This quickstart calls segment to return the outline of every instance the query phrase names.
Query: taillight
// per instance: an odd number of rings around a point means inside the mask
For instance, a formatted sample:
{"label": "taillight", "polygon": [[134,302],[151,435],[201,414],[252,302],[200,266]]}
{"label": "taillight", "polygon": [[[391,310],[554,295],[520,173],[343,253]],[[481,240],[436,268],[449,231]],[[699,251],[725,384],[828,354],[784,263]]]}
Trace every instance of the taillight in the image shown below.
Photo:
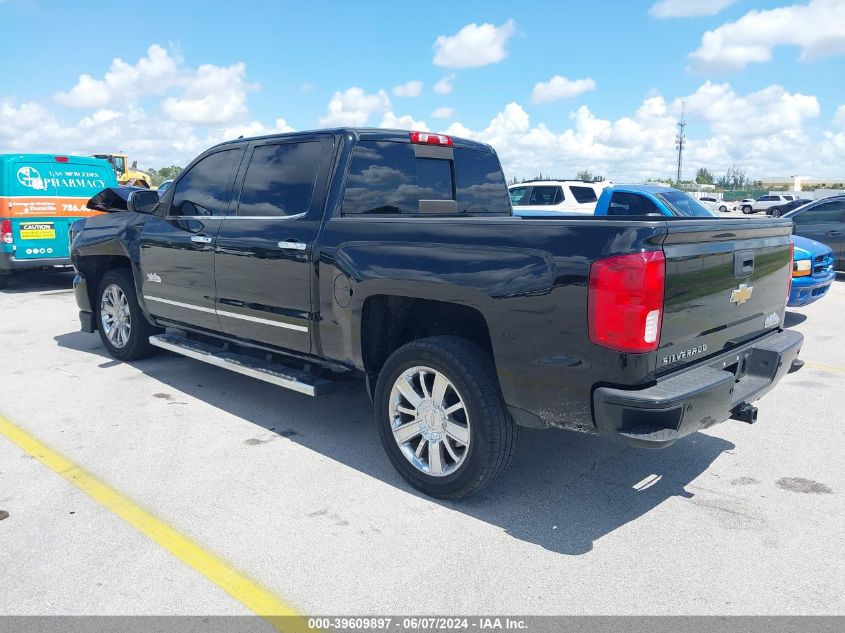
{"label": "taillight", "polygon": [[66,156],[54,156],[54,160],[57,162],[62,163],[68,163],[68,157]]}
{"label": "taillight", "polygon": [[590,270],[588,308],[589,337],[592,343],[621,352],[642,353],[654,351],[658,347],[661,329],[665,279],[665,258],[662,251],[648,251],[602,259],[593,263]]}
{"label": "taillight", "polygon": [[410,139],[412,143],[419,144],[425,144],[452,147],[453,143],[452,138],[446,135],[435,134],[424,132],[410,132]]}
{"label": "taillight", "polygon": [[0,221],[0,241],[7,244],[12,244],[13,240],[12,225],[10,220],[6,219]]}

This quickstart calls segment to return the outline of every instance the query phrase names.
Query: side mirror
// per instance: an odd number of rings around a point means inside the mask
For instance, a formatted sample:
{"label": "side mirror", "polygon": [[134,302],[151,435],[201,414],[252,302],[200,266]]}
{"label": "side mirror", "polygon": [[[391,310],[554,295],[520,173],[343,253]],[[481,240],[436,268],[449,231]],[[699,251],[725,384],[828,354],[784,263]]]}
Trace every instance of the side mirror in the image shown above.
{"label": "side mirror", "polygon": [[129,211],[147,214],[151,213],[158,203],[159,199],[157,192],[152,190],[137,190],[131,192],[127,200],[127,207]]}

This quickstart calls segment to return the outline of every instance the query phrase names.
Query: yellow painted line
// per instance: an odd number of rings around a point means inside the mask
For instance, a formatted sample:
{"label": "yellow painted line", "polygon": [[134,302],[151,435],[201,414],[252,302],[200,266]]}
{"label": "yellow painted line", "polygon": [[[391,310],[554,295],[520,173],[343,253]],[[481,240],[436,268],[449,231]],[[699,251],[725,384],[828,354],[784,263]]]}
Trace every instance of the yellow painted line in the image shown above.
{"label": "yellow painted line", "polygon": [[256,614],[263,617],[279,630],[288,631],[306,630],[305,618],[293,608],[231,566],[140,507],[122,494],[100,481],[94,476],[55,452],[4,417],[0,414],[0,433],[83,492],[158,544],[177,558],[205,577]]}
{"label": "yellow painted line", "polygon": [[805,366],[810,369],[813,369],[824,372],[841,374],[845,374],[845,367],[836,366],[812,362],[807,361],[809,362],[805,362]]}

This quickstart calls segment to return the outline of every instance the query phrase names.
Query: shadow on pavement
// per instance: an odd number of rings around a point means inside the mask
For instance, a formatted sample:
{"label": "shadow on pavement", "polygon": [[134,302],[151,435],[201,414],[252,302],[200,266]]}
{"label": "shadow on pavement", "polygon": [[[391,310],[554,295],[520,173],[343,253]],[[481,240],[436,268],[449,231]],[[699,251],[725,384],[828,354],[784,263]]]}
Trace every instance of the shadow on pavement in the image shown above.
{"label": "shadow on pavement", "polygon": [[790,328],[800,324],[807,320],[807,316],[805,314],[797,312],[786,310],[784,318],[784,328]]}
{"label": "shadow on pavement", "polygon": [[7,287],[0,290],[0,294],[22,294],[32,292],[40,292],[54,290],[65,290],[72,291],[74,274],[73,269],[61,269],[29,271],[20,271],[12,274]]}
{"label": "shadow on pavement", "polygon": [[[155,356],[132,364],[143,373],[175,390],[183,392],[397,488],[498,527],[516,538],[568,556],[589,553],[595,541],[645,514],[673,496],[693,497],[684,487],[702,474],[720,454],[735,447],[730,442],[700,433],[684,438],[669,448],[657,451],[631,449],[598,437],[557,430],[523,430],[520,447],[513,467],[483,492],[465,501],[437,501],[419,494],[404,482],[391,466],[380,445],[371,406],[362,384],[356,381],[339,382],[334,392],[316,399],[170,353],[161,352]],[[97,335],[74,332],[54,337],[59,346],[102,356],[101,370],[120,364],[107,355]]]}

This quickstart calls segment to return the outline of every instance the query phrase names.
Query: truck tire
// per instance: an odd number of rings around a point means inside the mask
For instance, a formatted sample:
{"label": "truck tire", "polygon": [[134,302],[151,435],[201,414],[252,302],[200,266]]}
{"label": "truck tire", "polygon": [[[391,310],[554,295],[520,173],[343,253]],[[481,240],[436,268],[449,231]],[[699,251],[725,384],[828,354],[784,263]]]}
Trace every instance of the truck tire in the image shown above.
{"label": "truck tire", "polygon": [[158,331],[144,316],[137,301],[134,281],[130,269],[120,268],[107,271],[99,282],[95,305],[93,307],[100,337],[110,355],[119,360],[134,360],[144,358],[151,355],[156,349],[149,343],[149,337]]}
{"label": "truck tire", "polygon": [[388,457],[401,476],[418,491],[439,498],[465,498],[485,487],[512,463],[516,450],[519,428],[513,421],[504,403],[492,359],[489,354],[467,339],[455,336],[435,336],[414,341],[399,348],[388,359],[379,375],[374,398],[377,424],[381,440]]}
{"label": "truck tire", "polygon": [[0,289],[2,289],[6,288],[10,280],[11,276],[11,274],[7,273],[0,273]]}

